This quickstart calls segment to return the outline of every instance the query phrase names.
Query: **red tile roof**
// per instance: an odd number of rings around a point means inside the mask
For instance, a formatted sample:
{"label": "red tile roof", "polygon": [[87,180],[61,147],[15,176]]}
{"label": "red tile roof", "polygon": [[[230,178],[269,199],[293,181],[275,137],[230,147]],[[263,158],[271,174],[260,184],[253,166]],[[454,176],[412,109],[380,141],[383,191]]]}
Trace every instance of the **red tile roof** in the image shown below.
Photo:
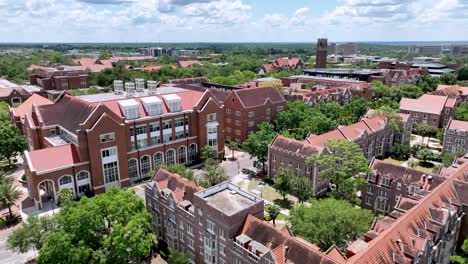
{"label": "red tile roof", "polygon": [[457,131],[461,131],[468,132],[468,121],[452,120],[451,120],[448,126],[448,129],[451,129]]}
{"label": "red tile roof", "polygon": [[417,99],[402,98],[400,102],[400,110],[418,112],[441,115],[448,98],[447,96],[439,96],[426,94]]}
{"label": "red tile roof", "polygon": [[144,71],[155,71],[160,70],[165,67],[172,67],[170,68],[175,69],[177,68],[173,65],[152,65],[148,66],[145,66],[141,69]]}
{"label": "red tile roof", "polygon": [[194,65],[198,65],[202,63],[198,60],[191,60],[189,61],[180,61],[178,62],[180,67],[182,68],[186,68],[190,67]]}
{"label": "red tile roof", "polygon": [[[420,241],[414,241],[414,236],[417,236],[417,229],[424,231],[427,230],[437,230],[438,227],[431,222],[432,217],[440,217],[430,208],[441,208],[445,206],[453,208],[458,208],[462,203],[466,204],[468,201],[467,191],[468,193],[468,185],[464,176],[468,170],[468,163],[465,163],[445,181],[438,186],[428,195],[420,199],[418,203],[397,219],[374,239],[365,244],[365,248],[355,255],[348,259],[348,263],[363,263],[367,264],[394,263],[394,257],[409,260],[408,256],[419,252],[421,245]],[[423,232],[422,235],[430,235],[430,232]],[[434,239],[429,236],[428,239]]]}
{"label": "red tile roof", "polygon": [[111,68],[113,67],[112,62],[109,60],[100,60],[93,58],[82,58],[78,59],[74,59],[73,62],[78,65],[83,66],[86,71],[86,69],[92,72],[100,72],[104,70],[104,69]]}
{"label": "red tile roof", "polygon": [[36,94],[34,94],[30,97],[19,106],[13,109],[13,111],[14,115],[20,117],[21,121],[25,116],[27,113],[30,117],[32,114],[32,109],[33,105],[37,106],[53,104],[53,102],[46,98]]}
{"label": "red tile roof", "polygon": [[78,147],[73,144],[59,146],[31,151],[26,151],[26,156],[28,164],[30,170],[39,173],[46,171],[55,169],[68,167],[81,162],[79,156],[78,151]]}
{"label": "red tile roof", "polygon": [[277,135],[279,136],[276,136],[272,143],[272,148],[277,148],[281,149],[286,150],[294,154],[299,155],[306,157],[307,157],[312,154],[318,152],[318,150],[311,145],[302,141],[300,141],[293,139],[288,138],[281,135]]}
{"label": "red tile roof", "polygon": [[430,93],[430,94],[443,96],[447,96],[453,98],[462,95],[468,95],[468,87],[464,86],[456,85],[438,85],[436,91]]}
{"label": "red tile roof", "polygon": [[180,202],[184,200],[188,201],[193,202],[194,193],[204,190],[204,188],[199,186],[193,181],[191,181],[177,174],[170,172],[163,168],[160,168],[154,175],[152,180],[158,184],[160,191],[167,188],[173,191],[175,197],[177,202]]}
{"label": "red tile roof", "polygon": [[269,99],[273,103],[278,103],[285,102],[284,98],[278,90],[274,87],[260,87],[256,88],[247,88],[233,91],[237,96],[241,102],[242,105],[246,108],[261,106],[265,104]]}
{"label": "red tile roof", "polygon": [[271,224],[263,221],[251,215],[248,215],[241,229],[240,234],[244,234],[263,245],[272,250],[273,255],[278,263],[339,263],[319,250],[318,247],[304,240],[286,235]]}
{"label": "red tile roof", "polygon": [[9,96],[10,96],[10,95],[13,91],[15,89],[9,88],[0,88],[0,98],[5,98]]}

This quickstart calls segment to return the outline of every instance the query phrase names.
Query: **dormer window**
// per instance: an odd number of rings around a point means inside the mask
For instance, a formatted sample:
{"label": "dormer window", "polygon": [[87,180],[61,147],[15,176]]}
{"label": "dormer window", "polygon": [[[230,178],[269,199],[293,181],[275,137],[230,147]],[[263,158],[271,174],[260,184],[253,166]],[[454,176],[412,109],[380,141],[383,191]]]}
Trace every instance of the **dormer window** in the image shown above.
{"label": "dormer window", "polygon": [[382,185],[387,186],[389,186],[389,181],[388,177],[383,177],[382,180]]}
{"label": "dormer window", "polygon": [[118,102],[123,113],[126,119],[130,120],[132,119],[136,119],[140,117],[140,113],[139,109],[140,105],[136,100],[132,99],[127,99],[129,100],[124,100],[118,101]]}
{"label": "dormer window", "polygon": [[411,185],[409,191],[410,195],[416,194],[415,193],[417,189],[417,187],[413,185]]}
{"label": "dormer window", "polygon": [[374,174],[370,174],[368,179],[370,183],[371,182],[375,182],[376,178]]}
{"label": "dormer window", "polygon": [[162,113],[162,101],[158,97],[152,96],[150,97],[146,97],[141,99],[142,102],[148,115],[152,116],[161,115]]}
{"label": "dormer window", "polygon": [[163,95],[163,97],[167,106],[171,112],[178,112],[182,111],[181,99],[182,98],[175,94],[171,94],[167,95]]}

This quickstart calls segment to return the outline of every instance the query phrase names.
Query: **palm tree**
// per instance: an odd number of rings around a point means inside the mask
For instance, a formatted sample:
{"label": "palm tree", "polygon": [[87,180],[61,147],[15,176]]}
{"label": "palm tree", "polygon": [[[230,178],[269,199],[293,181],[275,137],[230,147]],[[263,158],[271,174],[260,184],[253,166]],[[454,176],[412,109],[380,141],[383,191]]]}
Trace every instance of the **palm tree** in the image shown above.
{"label": "palm tree", "polygon": [[1,171],[0,172],[0,185],[2,184],[6,184],[11,183],[13,182],[13,178],[9,175],[8,176],[5,172]]}
{"label": "palm tree", "polygon": [[234,160],[235,160],[234,154],[236,149],[237,151],[238,147],[238,144],[235,142],[230,142],[228,146],[232,151],[232,158],[230,159]]}
{"label": "palm tree", "polygon": [[13,216],[13,214],[11,208],[20,198],[22,194],[22,192],[11,182],[9,183],[6,183],[0,184],[0,205],[3,207],[8,207],[9,211],[9,219],[11,220]]}

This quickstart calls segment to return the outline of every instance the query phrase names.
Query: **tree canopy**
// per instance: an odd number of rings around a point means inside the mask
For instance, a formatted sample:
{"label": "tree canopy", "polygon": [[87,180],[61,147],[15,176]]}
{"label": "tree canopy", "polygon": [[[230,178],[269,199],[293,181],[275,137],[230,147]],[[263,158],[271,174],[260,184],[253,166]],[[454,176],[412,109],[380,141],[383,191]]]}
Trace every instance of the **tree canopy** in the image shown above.
{"label": "tree canopy", "polygon": [[468,102],[463,102],[461,105],[456,108],[455,119],[458,120],[464,121],[468,121]]}
{"label": "tree canopy", "polygon": [[53,223],[34,220],[14,232],[13,239],[8,240],[9,247],[18,251],[22,251],[30,246],[39,250],[38,263],[118,263],[139,262],[148,256],[156,243],[156,238],[151,229],[150,214],[146,211],[142,200],[130,190],[123,190],[115,187],[106,193],[97,196],[92,200],[84,197],[78,202],[65,203],[61,209],[53,218]]}
{"label": "tree canopy", "polygon": [[8,160],[9,165],[11,165],[11,159],[15,156],[23,152],[27,147],[26,141],[24,137],[17,128],[17,127],[9,123],[5,122],[0,122],[0,157]]}
{"label": "tree canopy", "polygon": [[253,157],[257,158],[257,159],[262,165],[262,171],[265,171],[265,163],[268,158],[268,146],[276,136],[276,132],[275,132],[272,124],[264,122],[257,126],[257,131],[253,133],[249,134],[247,140],[243,142],[242,148],[246,151]]}
{"label": "tree canopy", "polygon": [[275,190],[277,190],[279,194],[283,196],[283,201],[288,193],[289,194],[292,190],[292,185],[291,181],[292,177],[293,177],[292,172],[289,168],[283,167],[281,167],[276,178],[274,182],[274,186]]}
{"label": "tree canopy", "polygon": [[307,158],[306,163],[311,164],[316,163],[321,169],[320,175],[322,179],[328,179],[336,186],[331,193],[332,197],[346,200],[354,204],[358,203],[356,193],[363,190],[366,181],[358,175],[361,173],[367,173],[371,171],[367,165],[368,162],[359,146],[355,143],[351,141],[340,139],[336,140],[330,140],[325,143],[325,147],[328,151],[313,154]]}
{"label": "tree canopy", "polygon": [[331,247],[332,245],[336,245],[341,248],[346,247],[347,243],[353,241],[369,230],[371,224],[373,219],[373,215],[371,211],[358,208],[343,200],[337,200],[330,198],[321,200],[311,200],[311,206],[301,205],[292,210],[290,220],[292,226],[292,230],[294,234],[303,238],[312,243],[316,244],[324,251]]}

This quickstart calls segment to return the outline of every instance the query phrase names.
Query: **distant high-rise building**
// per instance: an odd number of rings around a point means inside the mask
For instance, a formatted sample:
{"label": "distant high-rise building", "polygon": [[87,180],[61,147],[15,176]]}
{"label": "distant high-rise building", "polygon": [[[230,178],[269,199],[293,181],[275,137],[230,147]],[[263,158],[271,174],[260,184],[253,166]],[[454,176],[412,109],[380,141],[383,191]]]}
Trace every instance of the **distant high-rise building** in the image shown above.
{"label": "distant high-rise building", "polygon": [[337,47],[336,43],[328,43],[328,47],[327,50],[328,54],[332,54],[336,55],[338,54]]}
{"label": "distant high-rise building", "polygon": [[327,58],[327,48],[328,50],[327,39],[325,38],[320,38],[319,40],[318,38],[316,53],[316,68],[326,68]]}
{"label": "distant high-rise building", "polygon": [[346,43],[341,45],[340,44],[340,49],[341,49],[344,56],[348,56],[350,55],[357,54],[358,52],[357,44],[355,43]]}

